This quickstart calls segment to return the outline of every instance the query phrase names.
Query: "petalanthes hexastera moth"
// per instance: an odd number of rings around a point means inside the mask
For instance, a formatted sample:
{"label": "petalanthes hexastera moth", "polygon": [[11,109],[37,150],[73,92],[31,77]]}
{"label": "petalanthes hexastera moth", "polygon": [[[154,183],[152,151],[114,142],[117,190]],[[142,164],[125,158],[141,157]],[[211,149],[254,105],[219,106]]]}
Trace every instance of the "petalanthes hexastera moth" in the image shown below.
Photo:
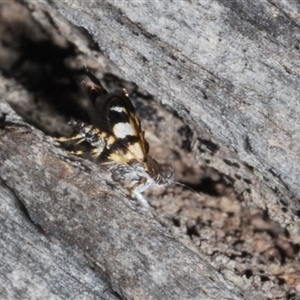
{"label": "petalanthes hexastera moth", "polygon": [[[78,120],[72,119],[70,123],[78,134],[70,138],[57,138],[59,142],[78,139],[79,143],[85,141],[89,143],[91,147],[90,153],[102,163],[106,165],[111,173],[112,178],[116,181],[121,182],[128,188],[131,197],[139,200],[144,206],[148,206],[148,202],[144,198],[141,193],[152,185],[163,187],[169,186],[173,182],[173,171],[170,166],[167,172],[163,171],[158,162],[149,155],[149,145],[146,141],[144,131],[142,130],[140,121],[136,115],[134,107],[125,89],[122,94],[116,93],[108,93],[101,84],[100,82],[91,72],[87,71],[88,79],[83,82],[87,88],[90,100],[93,107],[91,120],[91,124]],[[82,151],[78,151],[74,154],[82,154]]]}

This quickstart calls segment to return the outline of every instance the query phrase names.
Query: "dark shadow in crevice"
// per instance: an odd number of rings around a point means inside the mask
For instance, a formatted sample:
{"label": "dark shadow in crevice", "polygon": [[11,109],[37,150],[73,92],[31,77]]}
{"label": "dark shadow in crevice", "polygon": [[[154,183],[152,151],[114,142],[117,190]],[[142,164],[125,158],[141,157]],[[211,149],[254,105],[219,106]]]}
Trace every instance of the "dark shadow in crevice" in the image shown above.
{"label": "dark shadow in crevice", "polygon": [[[41,108],[45,102],[55,109],[51,112],[56,111],[69,117],[73,117],[83,119],[87,119],[87,113],[83,112],[79,104],[80,99],[82,98],[83,92],[81,85],[81,78],[85,71],[84,68],[78,70],[68,66],[67,61],[75,60],[79,53],[75,45],[65,40],[59,42],[37,22],[33,19],[26,7],[18,4],[18,8],[15,13],[13,7],[8,11],[12,14],[0,20],[0,25],[2,29],[0,32],[0,51],[4,54],[0,60],[0,71],[7,79],[13,79],[32,95],[34,100],[29,104],[24,102],[27,107],[27,115],[21,108],[22,95],[20,92],[20,99],[18,104],[14,101],[10,103],[15,110],[29,123],[41,129],[43,120],[38,120],[30,117],[30,111],[42,109]],[[4,17],[9,12],[0,10]]]}

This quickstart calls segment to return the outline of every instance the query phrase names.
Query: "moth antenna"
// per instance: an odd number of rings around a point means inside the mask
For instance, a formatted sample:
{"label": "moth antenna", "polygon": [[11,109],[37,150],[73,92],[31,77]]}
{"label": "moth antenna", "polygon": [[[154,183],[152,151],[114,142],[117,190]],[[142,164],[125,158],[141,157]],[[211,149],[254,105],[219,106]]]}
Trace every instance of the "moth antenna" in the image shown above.
{"label": "moth antenna", "polygon": [[200,195],[204,195],[202,193],[198,192],[197,191],[182,183],[175,181],[173,181],[173,183],[186,188],[193,192],[194,192]]}

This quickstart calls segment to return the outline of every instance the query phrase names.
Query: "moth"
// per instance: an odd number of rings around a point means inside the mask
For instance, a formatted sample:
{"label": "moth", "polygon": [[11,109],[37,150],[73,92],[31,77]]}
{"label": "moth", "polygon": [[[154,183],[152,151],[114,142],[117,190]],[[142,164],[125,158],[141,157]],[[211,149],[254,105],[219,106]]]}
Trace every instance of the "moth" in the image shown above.
{"label": "moth", "polygon": [[[123,183],[128,189],[131,197],[139,200],[144,206],[148,206],[148,203],[141,193],[153,185],[165,188],[173,182],[173,171],[171,167],[165,170],[149,154],[149,145],[145,138],[145,134],[141,127],[140,121],[136,115],[134,107],[125,89],[123,89],[123,93],[109,93],[101,84],[101,83],[91,72],[87,71],[88,79],[83,82],[87,88],[92,107],[91,123],[84,122],[80,120],[71,119],[70,123],[78,134],[70,138],[58,138],[59,143],[70,140],[78,140],[78,143],[85,141],[91,146],[90,153],[109,169],[113,180]],[[74,154],[83,154],[83,151],[78,151]]]}

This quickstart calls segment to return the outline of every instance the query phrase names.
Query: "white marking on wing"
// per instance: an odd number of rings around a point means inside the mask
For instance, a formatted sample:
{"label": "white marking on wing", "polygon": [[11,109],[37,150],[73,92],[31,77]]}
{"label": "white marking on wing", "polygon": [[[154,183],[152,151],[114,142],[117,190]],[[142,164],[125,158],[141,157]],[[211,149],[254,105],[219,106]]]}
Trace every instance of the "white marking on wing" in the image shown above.
{"label": "white marking on wing", "polygon": [[120,114],[123,110],[123,108],[119,106],[114,106],[116,107],[111,107],[110,110],[119,112]]}
{"label": "white marking on wing", "polygon": [[136,133],[134,128],[128,123],[118,123],[113,127],[113,131],[116,137],[119,138],[125,138],[127,135],[132,136],[136,136]]}

